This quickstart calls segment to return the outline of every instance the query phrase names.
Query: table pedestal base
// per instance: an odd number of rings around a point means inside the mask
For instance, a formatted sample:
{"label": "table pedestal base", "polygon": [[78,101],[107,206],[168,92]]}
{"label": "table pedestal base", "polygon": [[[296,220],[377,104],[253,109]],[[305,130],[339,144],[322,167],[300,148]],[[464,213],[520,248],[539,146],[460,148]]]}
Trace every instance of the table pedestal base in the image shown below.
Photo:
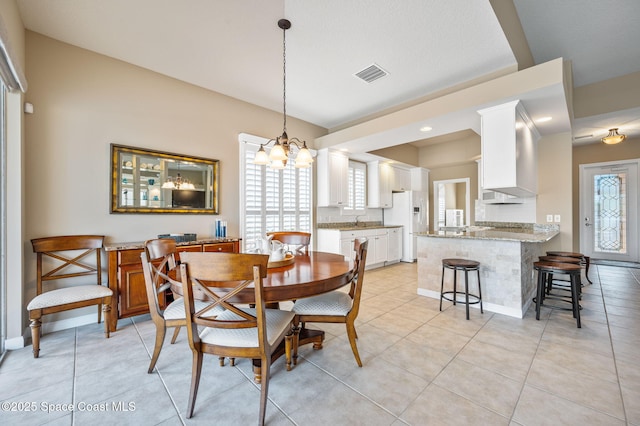
{"label": "table pedestal base", "polygon": [[[324,340],[324,331],[311,329],[301,328],[298,338],[298,346],[307,345],[305,344],[313,343],[313,349],[322,349],[322,344]],[[256,384],[261,382],[261,359],[252,359],[253,364],[254,380]],[[284,340],[272,354],[272,363],[285,354]],[[292,364],[297,365],[297,359],[295,357]]]}

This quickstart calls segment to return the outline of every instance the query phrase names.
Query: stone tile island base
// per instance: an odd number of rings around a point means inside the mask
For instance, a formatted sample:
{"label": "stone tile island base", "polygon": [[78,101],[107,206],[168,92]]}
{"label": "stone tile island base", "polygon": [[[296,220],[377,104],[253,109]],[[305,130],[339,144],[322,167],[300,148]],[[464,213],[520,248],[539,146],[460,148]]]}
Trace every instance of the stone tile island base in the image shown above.
{"label": "stone tile island base", "polygon": [[[485,310],[519,318],[523,318],[535,295],[536,287],[533,264],[548,246],[546,241],[517,241],[513,239],[499,239],[449,238],[442,235],[425,234],[417,238],[418,254],[418,295],[439,299],[442,271],[442,258],[464,258],[480,262],[480,275],[482,290],[483,306]],[[477,295],[477,282],[476,273],[469,274],[469,292]],[[445,290],[453,288],[453,274],[449,271],[445,276]],[[458,286],[464,286],[464,275],[458,272]],[[471,307],[478,308],[478,304]]]}

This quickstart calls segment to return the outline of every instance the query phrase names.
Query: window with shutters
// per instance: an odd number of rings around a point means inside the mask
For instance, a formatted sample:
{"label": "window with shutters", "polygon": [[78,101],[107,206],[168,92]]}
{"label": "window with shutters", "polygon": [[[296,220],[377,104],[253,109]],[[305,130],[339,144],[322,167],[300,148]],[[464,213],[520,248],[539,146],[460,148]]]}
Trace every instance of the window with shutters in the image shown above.
{"label": "window with shutters", "polygon": [[343,208],[343,214],[350,215],[360,215],[365,213],[366,203],[366,164],[355,161],[349,161],[348,178],[348,205]]}
{"label": "window with shutters", "polygon": [[[312,168],[295,168],[295,160],[289,160],[285,168],[281,170],[272,169],[267,166],[256,165],[252,163],[260,143],[266,143],[268,139],[242,134],[240,138],[240,156],[241,160],[240,171],[241,195],[240,199],[241,223],[241,235],[245,249],[252,249],[256,241],[264,237],[267,232],[278,231],[294,231],[311,232],[312,220]],[[269,153],[269,147],[264,148]]]}

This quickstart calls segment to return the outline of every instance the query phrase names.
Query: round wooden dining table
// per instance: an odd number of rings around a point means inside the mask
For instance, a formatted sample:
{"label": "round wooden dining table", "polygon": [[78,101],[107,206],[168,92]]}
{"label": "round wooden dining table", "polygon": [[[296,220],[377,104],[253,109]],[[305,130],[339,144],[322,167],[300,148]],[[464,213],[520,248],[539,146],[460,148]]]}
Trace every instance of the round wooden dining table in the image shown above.
{"label": "round wooden dining table", "polygon": [[[263,279],[264,298],[265,302],[272,305],[280,302],[291,301],[332,291],[349,284],[352,278],[353,262],[338,254],[313,251],[306,253],[299,253],[295,255],[292,263],[283,266],[268,268],[267,277]],[[313,329],[302,328],[299,333],[298,344],[302,345],[313,343],[315,349],[321,349],[324,338],[324,331]],[[251,303],[255,302],[253,290],[248,288],[232,300],[237,303]],[[260,360],[253,360],[254,379],[259,384],[261,377]],[[284,354],[284,343],[272,355],[272,362]],[[172,284],[171,289],[173,293],[182,296],[182,286]],[[194,298],[207,299],[202,291],[194,288]]]}
{"label": "round wooden dining table", "polygon": [[[299,253],[295,255],[292,264],[267,269],[267,277],[263,279],[264,297],[265,302],[270,303],[289,301],[312,296],[328,292],[349,284],[353,266],[353,262],[338,254],[313,251],[306,253]],[[234,301],[238,303],[254,303],[254,291],[244,291]],[[173,293],[182,296],[182,286],[172,285],[171,289]],[[203,298],[204,294],[195,290],[193,298]]]}

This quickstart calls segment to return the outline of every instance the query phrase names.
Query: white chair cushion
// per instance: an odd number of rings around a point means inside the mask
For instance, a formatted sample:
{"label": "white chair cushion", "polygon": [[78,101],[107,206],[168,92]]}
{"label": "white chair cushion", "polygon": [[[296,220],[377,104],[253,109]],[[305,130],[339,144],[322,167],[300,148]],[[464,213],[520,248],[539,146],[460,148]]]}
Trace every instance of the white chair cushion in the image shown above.
{"label": "white chair cushion", "polygon": [[37,296],[30,301],[27,307],[28,310],[41,309],[60,305],[110,296],[113,294],[112,290],[105,286],[97,285],[82,285],[53,290],[45,292]]}
{"label": "white chair cushion", "polygon": [[[257,328],[231,329],[225,329],[206,327],[200,334],[200,339],[205,343],[223,346],[246,347],[258,347],[258,339]],[[267,338],[269,345],[273,345],[284,330],[288,330],[295,315],[293,312],[276,309],[266,309],[265,311]],[[242,318],[232,312],[227,310],[217,317],[218,320],[237,320]],[[255,316],[255,309],[246,308],[242,310]]]}
{"label": "white chair cushion", "polygon": [[[184,299],[180,297],[169,304],[164,311],[163,316],[165,320],[186,319],[186,313],[184,303]],[[207,317],[211,316],[214,317],[220,314],[225,311],[223,307],[217,306],[205,315]],[[194,300],[195,308],[196,312],[204,308],[210,304],[210,303],[198,300]]]}
{"label": "white chair cushion", "polygon": [[323,294],[307,298],[299,299],[295,302],[292,308],[292,311],[300,315],[329,315],[344,316],[352,309],[352,300],[348,294],[341,291],[333,291],[328,293]]}

